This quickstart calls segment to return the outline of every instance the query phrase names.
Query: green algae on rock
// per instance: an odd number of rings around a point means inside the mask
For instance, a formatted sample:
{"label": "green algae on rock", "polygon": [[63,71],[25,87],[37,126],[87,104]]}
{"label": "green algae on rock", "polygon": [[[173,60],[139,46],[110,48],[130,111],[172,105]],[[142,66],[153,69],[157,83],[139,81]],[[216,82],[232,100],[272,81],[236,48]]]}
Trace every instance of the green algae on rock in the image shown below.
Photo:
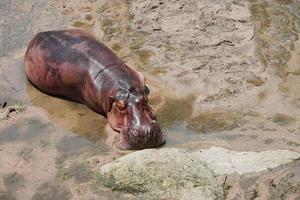
{"label": "green algae on rock", "polygon": [[104,185],[113,189],[124,190],[136,194],[141,199],[190,199],[188,200],[198,199],[209,200],[224,199],[224,194],[223,187],[219,184],[218,184],[212,171],[207,167],[205,163],[194,157],[187,150],[172,148],[167,148],[163,149],[152,149],[135,152],[125,156],[114,162],[106,165],[101,168],[101,172]]}
{"label": "green algae on rock", "polygon": [[[150,149],[132,153],[125,156],[109,164],[105,165],[101,168],[102,180],[103,184],[112,189],[121,190],[133,193],[140,199],[146,200],[173,199],[187,199],[191,200],[195,199],[199,200],[206,199],[224,199],[226,193],[229,188],[226,184],[222,185],[216,181],[215,176],[220,176],[234,174],[246,174],[266,171],[272,169],[299,159],[300,153],[286,150],[268,151],[257,152],[235,151],[226,149],[219,147],[210,147],[212,148],[193,151],[189,151],[177,148]],[[249,191],[249,196],[255,196],[255,191]]]}

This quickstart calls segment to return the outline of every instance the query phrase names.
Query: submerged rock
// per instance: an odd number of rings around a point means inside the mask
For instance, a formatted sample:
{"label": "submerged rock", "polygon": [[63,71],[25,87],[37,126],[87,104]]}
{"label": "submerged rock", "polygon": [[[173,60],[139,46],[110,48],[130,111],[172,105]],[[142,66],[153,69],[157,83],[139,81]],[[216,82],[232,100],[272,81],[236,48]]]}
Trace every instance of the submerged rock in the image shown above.
{"label": "submerged rock", "polygon": [[182,149],[170,148],[166,148],[162,149],[151,149],[135,152],[127,155],[112,163],[106,165],[101,168],[101,172],[103,176],[103,180],[105,185],[111,188],[121,190],[125,190],[135,194],[141,199],[168,199],[211,200],[224,199],[224,194],[223,187],[217,182],[213,173],[204,162],[197,158],[190,152]]}

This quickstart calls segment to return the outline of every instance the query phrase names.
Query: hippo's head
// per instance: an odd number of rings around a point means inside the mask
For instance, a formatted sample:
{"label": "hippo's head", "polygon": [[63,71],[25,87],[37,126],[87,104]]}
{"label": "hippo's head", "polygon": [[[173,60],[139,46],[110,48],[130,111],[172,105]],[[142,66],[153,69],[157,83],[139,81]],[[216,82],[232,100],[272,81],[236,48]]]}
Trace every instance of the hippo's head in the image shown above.
{"label": "hippo's head", "polygon": [[116,147],[127,150],[131,149],[133,150],[158,147],[164,144],[165,140],[163,135],[159,124],[156,120],[156,117],[152,109],[149,105],[148,100],[148,96],[150,92],[147,86],[142,87],[126,88],[127,87],[119,88],[117,93],[112,99],[112,103],[110,111],[107,116],[109,122],[111,127],[115,130],[120,132],[120,140]]}

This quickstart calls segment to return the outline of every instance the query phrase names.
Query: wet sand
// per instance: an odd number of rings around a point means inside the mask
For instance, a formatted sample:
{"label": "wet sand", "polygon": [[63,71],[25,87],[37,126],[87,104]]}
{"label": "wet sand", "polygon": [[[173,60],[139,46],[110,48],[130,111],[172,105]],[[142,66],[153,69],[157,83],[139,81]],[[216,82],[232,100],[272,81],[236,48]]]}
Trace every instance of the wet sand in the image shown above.
{"label": "wet sand", "polygon": [[[52,29],[77,28],[86,30],[111,48],[129,65],[143,72],[151,90],[150,101],[157,113],[167,139],[166,147],[176,146],[191,149],[198,149],[218,146],[233,150],[256,151],[285,149],[300,152],[300,114],[299,107],[300,81],[299,77],[300,44],[298,40],[300,29],[299,3],[290,1],[253,0],[249,1],[193,0],[168,1],[132,0],[94,1],[90,0],[38,1],[0,1],[0,70],[0,128],[0,199],[135,199],[130,193],[112,191],[102,186],[98,170],[103,165],[127,153],[119,151],[109,143],[112,134],[105,119],[82,105],[46,95],[34,88],[26,79],[23,69],[23,58],[26,47],[33,35],[40,31]],[[232,175],[228,179],[228,199],[292,199],[300,196],[299,181],[299,160],[285,166],[255,174],[236,176]]]}

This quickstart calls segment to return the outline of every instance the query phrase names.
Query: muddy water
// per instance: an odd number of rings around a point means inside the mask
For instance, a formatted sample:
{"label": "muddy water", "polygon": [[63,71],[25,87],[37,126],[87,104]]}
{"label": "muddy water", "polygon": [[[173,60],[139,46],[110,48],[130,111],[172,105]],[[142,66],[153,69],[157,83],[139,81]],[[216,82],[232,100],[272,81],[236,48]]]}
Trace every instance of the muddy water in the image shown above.
{"label": "muddy water", "polygon": [[33,86],[29,83],[27,83],[27,93],[31,101],[32,105],[40,107],[44,109],[48,112],[50,118],[53,123],[61,126],[69,130],[78,135],[85,137],[91,141],[95,142],[106,137],[106,134],[104,130],[107,123],[104,117],[103,117],[87,108],[86,106],[73,102],[53,97],[49,97],[49,95],[44,94],[39,91]]}
{"label": "muddy water", "polygon": [[[91,33],[110,47],[128,64],[145,73],[151,91],[150,103],[156,111],[167,140],[166,146],[180,146],[193,149],[215,145],[232,149],[256,151],[274,149],[288,149],[300,151],[299,80],[299,45],[298,38],[300,30],[299,3],[287,1],[271,1],[253,0],[248,3],[252,20],[236,11],[240,9],[248,10],[244,1],[239,4],[230,1],[227,6],[220,1],[215,4],[203,5],[219,14],[217,17],[203,11],[200,23],[194,18],[190,25],[185,20],[184,14],[197,11],[183,0],[181,5],[173,4],[169,7],[153,1],[146,5],[139,1],[68,1],[31,1],[10,3],[5,1],[0,3],[1,9],[6,10],[0,19],[2,28],[0,57],[0,105],[8,104],[0,111],[6,113],[9,106],[22,106],[24,110],[3,115],[0,119],[0,199],[54,199],[106,199],[133,199],[132,195],[125,193],[113,192],[102,186],[97,168],[127,153],[118,151],[106,142],[109,136],[106,119],[82,105],[43,94],[27,81],[23,71],[22,61],[26,45],[33,34],[41,30],[71,28],[81,28]],[[201,34],[216,35],[211,44],[194,37]],[[184,26],[180,26],[174,19],[173,9],[178,9],[178,19]],[[231,38],[218,29],[238,34]],[[255,51],[249,53],[244,50],[250,48],[255,45]],[[157,33],[166,27],[175,29]],[[245,52],[244,60],[239,57],[240,52]],[[188,34],[195,42],[185,40]],[[224,15],[235,15],[228,20]],[[254,39],[252,40],[252,27],[254,27]]]}

